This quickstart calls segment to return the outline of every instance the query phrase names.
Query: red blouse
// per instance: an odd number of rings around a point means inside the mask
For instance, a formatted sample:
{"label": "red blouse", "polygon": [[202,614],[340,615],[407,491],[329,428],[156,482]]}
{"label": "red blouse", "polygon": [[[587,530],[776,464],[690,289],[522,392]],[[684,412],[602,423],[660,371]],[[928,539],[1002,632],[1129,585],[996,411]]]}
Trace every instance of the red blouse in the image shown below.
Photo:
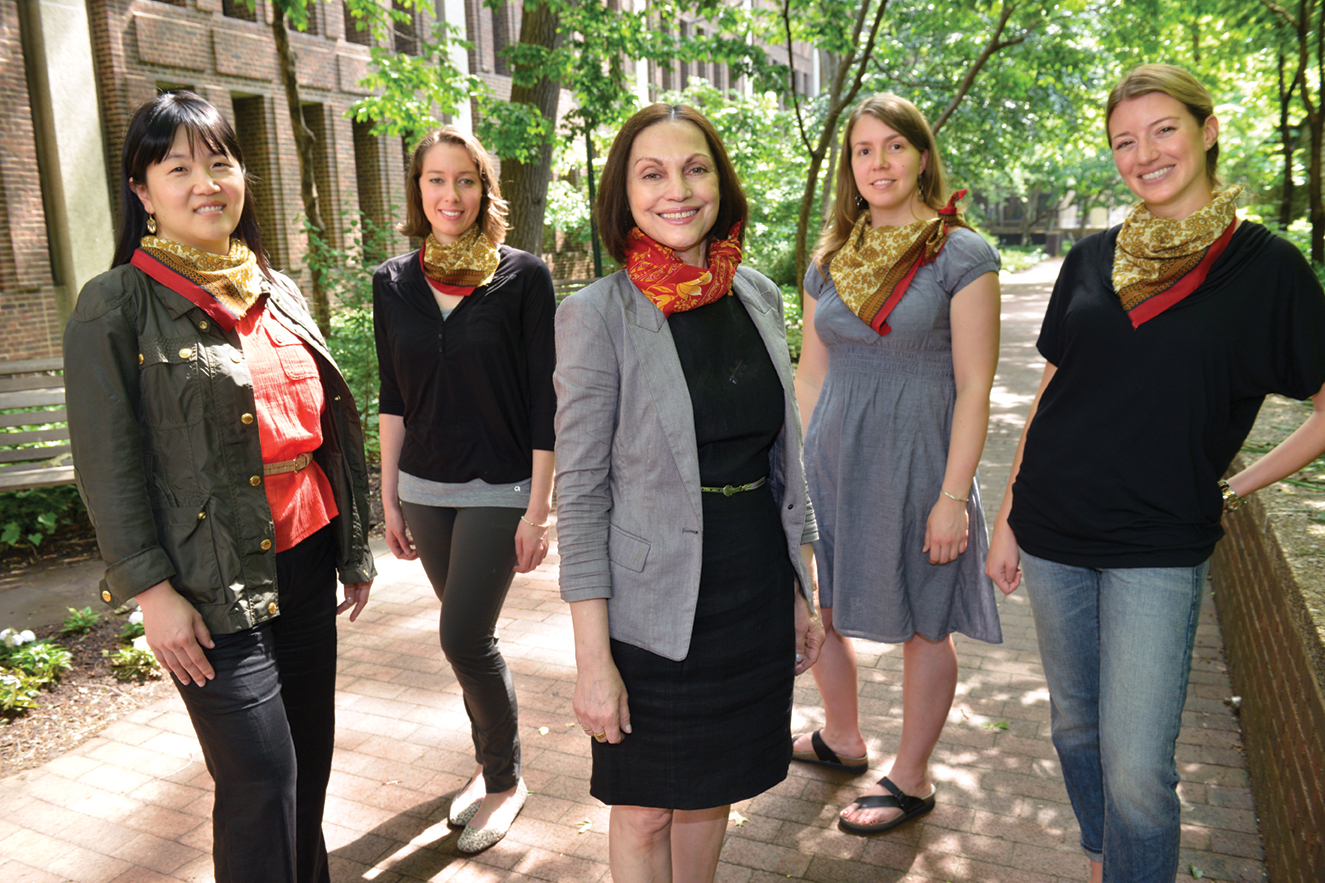
{"label": "red blouse", "polygon": [[[263,464],[287,461],[317,449],[323,443],[320,416],[326,404],[314,357],[301,340],[267,312],[265,299],[249,309],[236,326],[253,383]],[[329,480],[314,461],[300,471],[264,476],[264,485],[274,522],[276,552],[288,550],[329,523],[338,513]]]}

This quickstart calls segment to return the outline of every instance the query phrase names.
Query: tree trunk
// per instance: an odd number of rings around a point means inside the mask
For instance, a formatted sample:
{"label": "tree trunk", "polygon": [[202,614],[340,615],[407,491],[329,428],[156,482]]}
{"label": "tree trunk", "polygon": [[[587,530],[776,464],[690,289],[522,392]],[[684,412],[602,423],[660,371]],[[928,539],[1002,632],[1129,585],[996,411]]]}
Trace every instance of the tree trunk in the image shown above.
{"label": "tree trunk", "polygon": [[[798,297],[803,293],[804,281],[809,264],[807,241],[811,215],[819,173],[824,161],[825,150],[811,152],[810,163],[807,173],[807,180],[802,196],[798,220],[795,248],[796,283],[798,287]],[[831,126],[835,128],[836,120],[835,116],[831,121]]]}
{"label": "tree trunk", "polygon": [[[542,255],[547,192],[550,181],[553,143],[542,145],[538,163],[522,163],[509,159],[501,162],[500,188],[509,205],[509,228],[505,242],[513,247],[538,255]],[[560,15],[547,2],[524,8],[519,37],[519,43],[555,49],[559,41]],[[542,77],[533,87],[513,85],[510,103],[533,105],[546,119],[555,120],[561,83]]]}
{"label": "tree trunk", "polygon": [[1289,119],[1289,111],[1293,87],[1292,83],[1285,89],[1284,76],[1284,55],[1282,49],[1278,54],[1278,86],[1280,110],[1279,124],[1284,162],[1284,166],[1279,217],[1279,226],[1285,230],[1293,221],[1292,205],[1294,193],[1293,166],[1294,142]]}
{"label": "tree trunk", "polygon": [[321,250],[328,242],[326,226],[321,216],[315,178],[314,153],[314,136],[305,123],[296,75],[295,54],[290,47],[284,9],[278,1],[273,4],[273,20],[272,25],[278,57],[278,64],[296,144],[299,165],[301,197],[310,233],[309,237],[307,261],[312,279],[311,312],[323,334],[328,335],[330,328],[330,314],[328,298],[323,283]]}
{"label": "tree trunk", "polygon": [[1312,105],[1308,100],[1308,87],[1304,77],[1301,82],[1303,98],[1307,105],[1311,138],[1310,184],[1311,248],[1312,261],[1325,264],[1325,192],[1325,181],[1322,176],[1323,154],[1325,150],[1325,7],[1317,9],[1316,51],[1318,92],[1316,104]]}

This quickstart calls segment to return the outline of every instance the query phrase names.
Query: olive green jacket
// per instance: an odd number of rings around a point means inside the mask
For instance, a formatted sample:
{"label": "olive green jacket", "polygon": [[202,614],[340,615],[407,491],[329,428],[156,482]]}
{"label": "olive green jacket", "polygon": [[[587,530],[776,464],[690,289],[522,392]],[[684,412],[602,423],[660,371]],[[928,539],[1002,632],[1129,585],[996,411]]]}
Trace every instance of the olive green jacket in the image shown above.
{"label": "olive green jacket", "polygon": [[[263,469],[253,387],[237,333],[225,331],[191,301],[126,264],[88,281],[66,328],[64,341],[67,412],[77,484],[92,520],[107,569],[100,587],[101,600],[114,606],[166,579],[199,610],[209,631],[219,634],[235,633],[279,614],[274,525],[263,484]],[[314,456],[330,482],[339,514],[333,521],[339,579],[346,584],[369,581],[376,572],[367,540],[370,515],[362,429],[352,396],[293,282],[277,273],[266,304],[272,316],[303,341],[314,356],[327,404],[322,416],[323,443]]]}

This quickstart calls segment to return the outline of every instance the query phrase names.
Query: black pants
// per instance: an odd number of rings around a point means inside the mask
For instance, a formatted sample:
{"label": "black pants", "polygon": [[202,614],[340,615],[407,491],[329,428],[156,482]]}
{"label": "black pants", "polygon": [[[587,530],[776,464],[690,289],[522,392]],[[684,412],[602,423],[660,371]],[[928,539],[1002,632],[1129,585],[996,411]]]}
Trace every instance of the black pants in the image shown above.
{"label": "black pants", "polygon": [[336,669],[336,608],[335,543],[328,526],[277,557],[279,617],[236,634],[212,636],[216,647],[205,652],[217,676],[202,687],[175,682],[187,708],[215,785],[213,820],[215,878],[218,883],[329,883],[322,817],[334,746],[334,692]]}
{"label": "black pants", "polygon": [[495,626],[514,575],[515,556],[514,537],[522,511],[495,507],[443,508],[402,502],[402,511],[426,573],[441,604],[439,633],[442,649],[462,689],[465,708],[471,722],[476,761],[483,767],[486,790],[491,793],[513,789],[520,778],[520,749],[516,697],[511,676],[498,647]]}

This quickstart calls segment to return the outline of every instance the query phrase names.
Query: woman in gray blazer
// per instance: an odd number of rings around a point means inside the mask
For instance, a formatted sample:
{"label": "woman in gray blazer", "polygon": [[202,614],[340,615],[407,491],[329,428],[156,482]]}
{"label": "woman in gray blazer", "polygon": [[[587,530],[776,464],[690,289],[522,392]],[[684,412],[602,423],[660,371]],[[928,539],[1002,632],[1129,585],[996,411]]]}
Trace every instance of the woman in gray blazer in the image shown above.
{"label": "woman in gray blazer", "polygon": [[691,107],[657,104],[635,114],[616,137],[604,169],[597,208],[607,250],[627,268],[571,296],[556,314],[557,480],[561,594],[571,604],[578,672],[574,706],[579,724],[594,739],[591,793],[613,807],[608,837],[614,880],[713,880],[731,803],[759,794],[785,778],[791,753],[789,731],[794,677],[812,665],[824,636],[814,606],[810,544],[818,536],[801,463],[801,434],[778,289],[761,274],[739,266],[747,202],[713,125]]}

